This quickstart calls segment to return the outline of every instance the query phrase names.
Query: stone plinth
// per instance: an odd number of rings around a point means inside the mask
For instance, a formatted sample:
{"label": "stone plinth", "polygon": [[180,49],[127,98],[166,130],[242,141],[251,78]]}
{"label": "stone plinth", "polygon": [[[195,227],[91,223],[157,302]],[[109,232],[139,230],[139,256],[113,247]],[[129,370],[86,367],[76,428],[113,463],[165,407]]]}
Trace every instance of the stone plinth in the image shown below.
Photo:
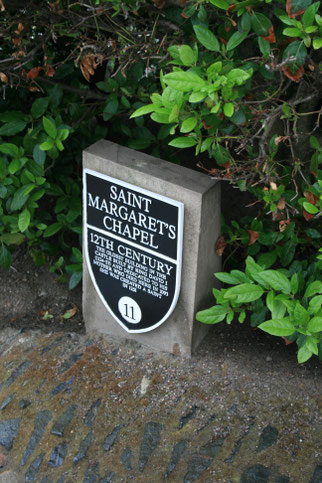
{"label": "stone plinth", "polygon": [[[208,331],[208,326],[195,321],[196,312],[213,304],[212,289],[215,282],[213,273],[220,270],[220,257],[216,254],[215,245],[220,232],[220,184],[205,175],[121,146],[107,141],[99,141],[85,150],[83,158],[83,168],[140,188],[177,201],[184,204],[184,217],[181,284],[178,301],[170,316],[159,326],[153,330],[142,333],[128,333],[114,318],[104,304],[95,287],[89,272],[88,259],[84,258],[83,285],[83,312],[87,331],[103,333],[122,338],[133,339],[152,348],[190,357],[192,351],[197,347]],[[86,204],[86,192],[84,198]]]}

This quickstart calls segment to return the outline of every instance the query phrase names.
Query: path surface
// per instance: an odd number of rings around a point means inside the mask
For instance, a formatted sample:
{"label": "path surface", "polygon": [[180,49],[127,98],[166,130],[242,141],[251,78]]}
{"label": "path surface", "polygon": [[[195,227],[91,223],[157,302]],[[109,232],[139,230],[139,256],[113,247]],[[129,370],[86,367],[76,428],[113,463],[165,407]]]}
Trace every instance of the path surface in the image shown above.
{"label": "path surface", "polygon": [[217,333],[205,343],[191,360],[160,354],[154,354],[134,343],[120,344],[116,341],[63,333],[21,332],[5,329],[0,338],[0,483],[32,482],[51,483],[161,482],[288,483],[322,483],[321,364],[318,360],[298,367],[293,352],[285,356],[284,348],[270,353],[264,343],[249,347],[233,339],[228,345],[226,334]]}

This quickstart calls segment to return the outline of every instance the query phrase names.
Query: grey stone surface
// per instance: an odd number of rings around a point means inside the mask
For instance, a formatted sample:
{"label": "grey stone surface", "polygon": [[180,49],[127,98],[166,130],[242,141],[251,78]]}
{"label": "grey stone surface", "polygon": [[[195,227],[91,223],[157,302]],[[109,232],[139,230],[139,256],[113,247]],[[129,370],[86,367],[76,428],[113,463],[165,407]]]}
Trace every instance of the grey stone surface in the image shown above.
{"label": "grey stone surface", "polygon": [[250,468],[249,468],[243,472],[242,477],[241,475],[240,483],[268,483],[270,475],[270,470],[266,467],[260,464],[257,464]]}
{"label": "grey stone surface", "polygon": [[17,379],[26,372],[32,363],[31,361],[27,360],[28,361],[24,361],[17,369],[15,369],[6,382],[7,387],[8,387],[15,382],[16,378]]}
{"label": "grey stone surface", "polygon": [[258,453],[275,444],[278,438],[278,430],[270,425],[265,427],[260,437],[258,446],[257,451]]}
{"label": "grey stone surface", "polygon": [[59,370],[60,375],[68,370],[82,357],[83,353],[73,353],[69,358],[69,359],[63,362]]}
{"label": "grey stone surface", "polygon": [[9,395],[1,402],[0,406],[0,410],[4,410],[10,403],[14,398],[16,394],[17,393],[14,393]]}
{"label": "grey stone surface", "polygon": [[322,465],[320,465],[316,467],[312,478],[310,483],[321,483],[322,481]]}
{"label": "grey stone surface", "polygon": [[167,320],[157,328],[147,333],[127,333],[114,319],[107,310],[96,291],[91,279],[85,261],[83,275],[83,312],[87,331],[104,333],[123,338],[132,339],[156,349],[190,357],[192,351],[197,347],[208,331],[209,327],[195,321],[196,312],[209,306],[213,302],[212,289],[215,283],[213,275],[221,266],[220,258],[215,251],[215,244],[220,232],[220,184],[208,176],[115,144],[107,141],[101,141],[91,146],[84,152],[83,167],[105,174],[114,178],[171,198],[184,204],[184,221],[181,289],[176,307]]}
{"label": "grey stone surface", "polygon": [[101,404],[102,398],[98,398],[91,406],[85,415],[84,420],[84,424],[89,427],[92,427],[95,421],[97,414],[97,412]]}
{"label": "grey stone surface", "polygon": [[68,446],[66,442],[64,442],[59,445],[55,447],[53,451],[51,452],[50,457],[48,464],[49,467],[53,467],[62,466],[62,465],[67,454]]}
{"label": "grey stone surface", "polygon": [[31,403],[32,402],[26,399],[21,399],[18,404],[18,407],[23,410],[24,409],[26,409]]}
{"label": "grey stone surface", "polygon": [[172,451],[171,459],[166,472],[164,478],[167,479],[173,471],[177,465],[186,448],[186,441],[182,440],[175,445]]}
{"label": "grey stone surface", "polygon": [[13,419],[6,421],[1,421],[0,424],[0,444],[6,448],[7,450],[11,450],[13,445],[14,440],[18,434],[21,420],[20,418],[15,418],[17,419]]}
{"label": "grey stone surface", "polygon": [[44,453],[41,453],[34,459],[29,468],[26,474],[25,482],[26,481],[27,482],[34,481],[36,477],[39,470],[39,468],[42,462],[44,457]]}
{"label": "grey stone surface", "polygon": [[131,463],[132,455],[131,449],[128,447],[126,447],[123,452],[121,456],[121,461],[124,466],[126,470],[131,471],[132,467]]}
{"label": "grey stone surface", "polygon": [[200,448],[200,455],[209,457],[214,458],[218,453],[220,449],[223,444],[224,440],[223,438],[218,438],[214,440],[209,442]]}
{"label": "grey stone surface", "polygon": [[95,464],[89,466],[86,471],[84,476],[84,480],[83,483],[95,483],[99,477],[100,469],[99,470],[100,466],[99,463],[95,463]]}
{"label": "grey stone surface", "polygon": [[139,469],[142,473],[150,457],[155,450],[159,446],[161,437],[161,432],[163,428],[162,424],[155,422],[148,422],[145,427],[145,431],[143,436],[140,450],[139,463]]}
{"label": "grey stone surface", "polygon": [[77,408],[77,405],[72,404],[74,405],[70,405],[67,409],[58,420],[56,420],[51,431],[52,434],[62,437],[65,429],[68,424],[70,424],[70,423]]}
{"label": "grey stone surface", "polygon": [[87,435],[81,442],[77,453],[73,460],[73,465],[76,466],[79,461],[85,457],[88,450],[94,441],[95,437],[93,431],[92,431],[87,434]]}
{"label": "grey stone surface", "polygon": [[113,430],[104,440],[103,445],[104,450],[107,452],[110,450],[113,445],[122,426],[118,425]]}
{"label": "grey stone surface", "polygon": [[34,429],[27,447],[23,455],[21,462],[21,466],[24,466],[35,449],[43,436],[45,432],[47,425],[52,418],[52,413],[48,410],[43,410],[38,413],[35,418]]}
{"label": "grey stone surface", "polygon": [[202,457],[197,454],[196,454],[194,455],[193,455],[189,463],[188,467],[188,471],[185,476],[184,479],[184,483],[191,483],[197,480],[202,473],[208,468],[211,462],[211,459],[206,458]]}

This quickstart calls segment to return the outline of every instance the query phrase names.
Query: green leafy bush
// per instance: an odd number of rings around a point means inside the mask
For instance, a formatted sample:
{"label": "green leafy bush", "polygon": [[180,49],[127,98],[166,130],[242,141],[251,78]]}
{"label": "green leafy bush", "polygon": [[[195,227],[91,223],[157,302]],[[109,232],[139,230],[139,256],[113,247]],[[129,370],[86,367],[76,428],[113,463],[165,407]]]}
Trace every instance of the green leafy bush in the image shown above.
{"label": "green leafy bush", "polygon": [[215,274],[216,278],[226,285],[232,285],[228,288],[216,289],[213,292],[217,305],[197,313],[197,320],[207,324],[215,324],[225,320],[229,325],[237,314],[240,323],[245,322],[247,310],[251,312],[251,325],[260,329],[272,335],[282,337],[288,342],[296,341],[298,346],[298,363],[306,362],[314,353],[322,359],[322,255],[319,255],[318,259],[311,262],[305,261],[294,261],[288,269],[267,269],[254,261],[253,257],[247,256],[245,272],[238,270],[233,270],[229,273],[221,272]]}
{"label": "green leafy bush", "polygon": [[[122,144],[175,162],[196,156],[196,167],[214,178],[228,182],[248,194],[249,213],[238,221],[223,220],[222,236],[217,243],[217,253],[224,257],[224,266],[239,273],[242,283],[251,285],[258,298],[244,303],[248,306],[238,306],[238,298],[217,300],[217,316],[230,319],[236,311],[256,308],[251,320],[254,325],[265,323],[273,295],[267,299],[267,291],[274,292],[276,297],[284,296],[284,319],[293,317],[285,298],[296,299],[312,318],[321,316],[312,313],[305,292],[312,280],[312,269],[320,281],[320,264],[315,261],[309,262],[321,245],[322,148],[319,130],[320,116],[322,21],[319,11],[320,3],[309,0],[268,1],[180,0],[96,0],[90,3],[60,1],[46,4],[39,1],[4,0],[0,21],[2,35],[0,83],[4,91],[0,103],[0,265],[9,268],[13,247],[26,242],[36,263],[43,263],[49,256],[52,270],[63,280],[69,274],[71,288],[81,279],[81,151],[100,138],[107,138]],[[276,272],[291,282],[295,265],[303,271],[303,284],[299,279],[299,290],[288,294],[273,286],[263,285],[243,270],[245,259],[261,268],[262,272]],[[303,362],[305,349],[316,354],[316,345],[306,342],[317,337],[315,332],[303,334],[296,328],[295,333],[286,337],[299,343]],[[225,313],[227,302],[231,310]],[[233,290],[239,290],[237,281]]]}

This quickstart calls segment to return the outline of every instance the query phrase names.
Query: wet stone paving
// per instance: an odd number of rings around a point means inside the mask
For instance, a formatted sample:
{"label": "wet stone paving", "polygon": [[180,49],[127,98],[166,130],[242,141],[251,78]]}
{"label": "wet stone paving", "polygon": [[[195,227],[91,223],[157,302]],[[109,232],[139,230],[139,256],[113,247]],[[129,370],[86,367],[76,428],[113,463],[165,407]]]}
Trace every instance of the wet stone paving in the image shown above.
{"label": "wet stone paving", "polygon": [[121,344],[116,341],[70,334],[26,332],[15,332],[8,329],[0,339],[0,483],[38,482],[45,483],[169,482],[260,483],[322,483],[321,381],[318,364],[305,370],[294,364],[294,373],[279,381],[272,364],[261,375],[256,370],[256,359],[242,363],[233,355],[215,357],[205,349],[190,360],[164,354],[154,354],[134,343]]}

